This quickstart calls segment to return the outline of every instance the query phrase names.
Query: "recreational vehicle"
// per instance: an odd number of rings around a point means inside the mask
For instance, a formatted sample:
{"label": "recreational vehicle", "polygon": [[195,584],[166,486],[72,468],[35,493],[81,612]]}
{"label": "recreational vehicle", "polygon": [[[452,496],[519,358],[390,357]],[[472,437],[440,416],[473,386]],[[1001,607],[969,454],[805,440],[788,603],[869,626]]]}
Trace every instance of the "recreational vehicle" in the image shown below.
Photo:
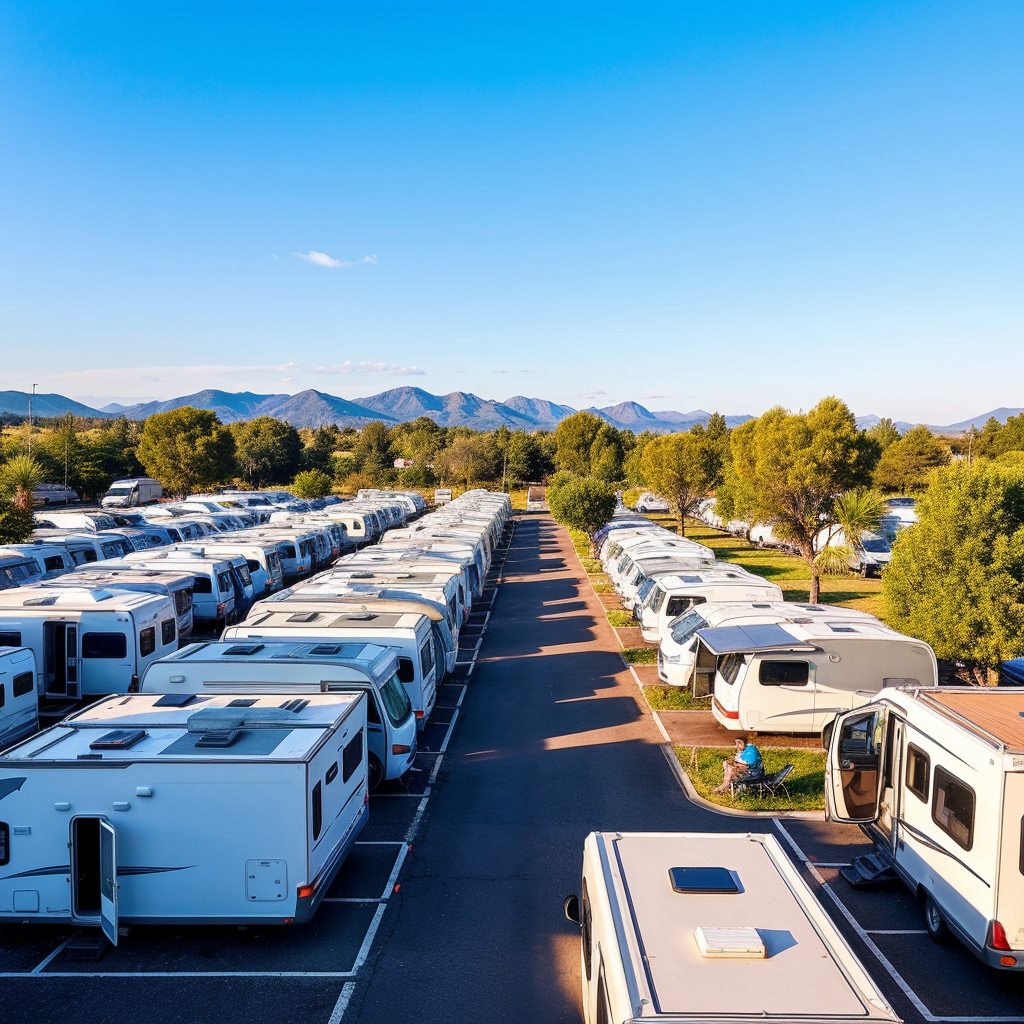
{"label": "recreational vehicle", "polygon": [[0,646],[25,646],[34,652],[39,679],[38,692],[45,697],[77,699],[86,696],[132,692],[149,662],[178,648],[175,608],[169,596],[100,588],[53,587],[41,585],[0,592]]}
{"label": "recreational vehicle", "polygon": [[222,639],[238,640],[246,638],[271,639],[283,638],[306,642],[313,638],[337,642],[371,644],[394,648],[398,656],[398,675],[410,698],[418,726],[421,730],[435,705],[438,668],[438,659],[435,655],[430,618],[418,612],[374,612],[357,607],[311,606],[305,610],[294,609],[284,604],[261,602],[243,623],[228,627]]}
{"label": "recreational vehicle", "polygon": [[640,496],[636,503],[635,507],[636,511],[644,513],[656,513],[665,514],[671,512],[671,507],[668,501],[661,497],[649,492],[644,492]]}
{"label": "recreational vehicle", "polygon": [[853,885],[864,885],[899,877],[921,901],[926,929],[939,942],[951,933],[988,966],[1024,971],[1024,695],[1019,690],[966,687],[921,688],[904,687],[883,689],[871,703],[838,717],[824,737],[827,754],[825,791],[829,819],[860,824],[874,844],[874,853],[857,859],[842,873]]}
{"label": "recreational vehicle", "polygon": [[728,1021],[734,1024],[792,1024],[797,1021],[841,1023],[901,1024],[849,945],[773,836],[753,833],[598,833],[591,833],[584,842],[581,893],[565,899],[565,915],[581,927],[581,973],[584,1020],[589,1024]]}
{"label": "recreational vehicle", "polygon": [[105,508],[124,508],[142,506],[159,501],[163,496],[163,489],[160,481],[150,478],[131,478],[120,480],[115,480],[101,499],[100,505]]}
{"label": "recreational vehicle", "polygon": [[288,697],[267,695],[238,699],[230,695],[144,694],[102,700],[0,755],[0,787],[4,795],[4,867],[0,881],[0,921],[97,926],[116,945],[120,924],[291,924],[310,919],[364,824],[368,813],[365,748],[366,702],[361,692]]}
{"label": "recreational vehicle", "polygon": [[34,486],[32,494],[33,502],[46,506],[57,504],[68,504],[79,500],[79,495],[75,490],[63,484],[45,483]]}
{"label": "recreational vehicle", "polygon": [[111,535],[108,531],[86,532],[69,532],[64,530],[38,529],[33,532],[33,539],[45,543],[61,545],[68,549],[75,567],[96,561],[122,557],[135,550],[133,544],[121,534]]}
{"label": "recreational vehicle", "polygon": [[332,571],[370,572],[451,573],[457,574],[462,596],[460,602],[468,612],[477,596],[473,583],[476,573],[471,559],[433,552],[425,552],[414,549],[384,549],[376,546],[370,551],[365,550],[340,559]]}
{"label": "recreational vehicle", "polygon": [[242,585],[237,579],[232,555],[220,554],[214,550],[180,548],[176,547],[155,552],[140,552],[118,561],[118,567],[185,573],[194,576],[193,599],[193,617],[196,627],[218,629],[238,617],[241,604],[238,599],[239,589]]}
{"label": "recreational vehicle", "polygon": [[38,726],[38,711],[39,705],[34,654],[30,648],[0,646],[0,750],[34,732]]}
{"label": "recreational vehicle", "polygon": [[415,757],[417,729],[411,703],[398,677],[398,659],[393,648],[365,644],[282,641],[254,642],[223,641],[190,645],[151,664],[141,682],[141,691],[160,693],[224,693],[252,695],[269,693],[296,696],[307,693],[363,691],[367,694],[368,777],[370,790],[376,788],[382,781],[400,779],[409,771]]}
{"label": "recreational vehicle", "polygon": [[819,732],[838,714],[866,703],[883,687],[901,685],[938,685],[937,658],[927,643],[898,633],[876,620],[855,622],[839,617],[768,624],[747,624],[701,629],[696,632],[694,696],[704,696],[709,683],[712,695],[711,708],[718,723],[731,730],[786,733]]}
{"label": "recreational vehicle", "polygon": [[58,511],[49,509],[45,512],[36,514],[34,518],[38,526],[62,530],[89,531],[108,530],[116,528],[116,523],[110,515],[100,510],[68,510]]}
{"label": "recreational vehicle", "polygon": [[17,554],[33,560],[37,566],[39,575],[43,578],[51,578],[70,571],[76,567],[71,552],[62,543],[37,538],[27,543],[0,546],[0,554]]}
{"label": "recreational vehicle", "polygon": [[209,549],[215,552],[222,552],[244,558],[253,584],[254,596],[258,598],[279,590],[283,585],[283,572],[279,549],[280,542],[265,539],[265,543],[248,542],[236,534],[226,537],[210,538]]}
{"label": "recreational vehicle", "polygon": [[0,589],[8,589],[21,586],[40,581],[43,575],[38,562],[34,559],[15,551],[8,551],[0,546]]}

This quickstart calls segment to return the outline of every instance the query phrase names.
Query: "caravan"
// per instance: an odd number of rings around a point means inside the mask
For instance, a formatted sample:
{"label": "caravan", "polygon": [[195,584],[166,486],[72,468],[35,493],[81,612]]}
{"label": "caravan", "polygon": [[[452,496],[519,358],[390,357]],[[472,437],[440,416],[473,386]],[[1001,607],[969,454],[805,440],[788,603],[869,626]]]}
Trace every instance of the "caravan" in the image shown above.
{"label": "caravan", "polygon": [[36,678],[35,659],[31,648],[0,646],[0,750],[34,732],[38,726],[39,701]]}
{"label": "caravan", "polygon": [[103,700],[0,755],[0,779],[5,821],[18,823],[14,829],[3,824],[4,871],[0,881],[0,920],[9,923],[58,923],[99,928],[116,945],[121,924],[291,924],[310,919],[367,819],[366,700],[361,692],[287,698],[267,695],[240,699],[227,695],[136,695]]}

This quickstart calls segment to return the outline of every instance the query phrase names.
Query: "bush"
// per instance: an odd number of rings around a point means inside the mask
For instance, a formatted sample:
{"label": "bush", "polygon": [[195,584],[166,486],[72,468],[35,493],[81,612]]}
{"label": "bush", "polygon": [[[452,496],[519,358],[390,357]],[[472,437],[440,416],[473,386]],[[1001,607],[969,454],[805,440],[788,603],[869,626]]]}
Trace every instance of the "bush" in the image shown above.
{"label": "bush", "polygon": [[582,531],[591,537],[612,518],[616,505],[616,494],[611,485],[593,478],[577,478],[563,482],[553,490],[548,486],[548,501],[552,514],[556,521],[568,527]]}
{"label": "bush", "polygon": [[640,648],[625,648],[620,653],[627,663],[632,664],[657,664],[658,647],[642,647]]}
{"label": "bush", "polygon": [[9,544],[25,542],[30,539],[34,525],[32,512],[21,507],[10,501],[0,499],[0,544]]}
{"label": "bush", "polygon": [[320,470],[314,469],[299,473],[295,478],[291,486],[292,493],[301,498],[308,499],[317,499],[327,496],[332,492],[333,480],[330,475]]}
{"label": "bush", "polygon": [[619,610],[610,610],[605,613],[612,628],[624,628],[636,626],[638,624],[630,612]]}

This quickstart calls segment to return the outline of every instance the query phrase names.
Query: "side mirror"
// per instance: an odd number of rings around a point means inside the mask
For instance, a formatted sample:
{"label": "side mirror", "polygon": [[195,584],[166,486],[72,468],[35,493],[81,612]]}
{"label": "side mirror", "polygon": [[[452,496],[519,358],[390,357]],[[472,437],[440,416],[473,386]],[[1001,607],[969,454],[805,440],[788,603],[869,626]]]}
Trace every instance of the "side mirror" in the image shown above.
{"label": "side mirror", "polygon": [[566,918],[570,921],[578,925],[582,924],[579,899],[577,895],[573,894],[566,897],[564,901],[564,913]]}

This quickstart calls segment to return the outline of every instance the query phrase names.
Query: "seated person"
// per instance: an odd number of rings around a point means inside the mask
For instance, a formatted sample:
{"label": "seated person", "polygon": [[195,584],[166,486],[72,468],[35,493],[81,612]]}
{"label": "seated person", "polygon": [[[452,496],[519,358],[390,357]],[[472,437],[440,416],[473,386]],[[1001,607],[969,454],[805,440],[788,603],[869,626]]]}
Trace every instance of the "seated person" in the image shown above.
{"label": "seated person", "polygon": [[723,783],[713,791],[717,793],[726,793],[734,783],[743,779],[752,779],[760,777],[764,771],[763,762],[759,749],[745,737],[737,737],[735,741],[736,751],[733,758],[723,762]]}

